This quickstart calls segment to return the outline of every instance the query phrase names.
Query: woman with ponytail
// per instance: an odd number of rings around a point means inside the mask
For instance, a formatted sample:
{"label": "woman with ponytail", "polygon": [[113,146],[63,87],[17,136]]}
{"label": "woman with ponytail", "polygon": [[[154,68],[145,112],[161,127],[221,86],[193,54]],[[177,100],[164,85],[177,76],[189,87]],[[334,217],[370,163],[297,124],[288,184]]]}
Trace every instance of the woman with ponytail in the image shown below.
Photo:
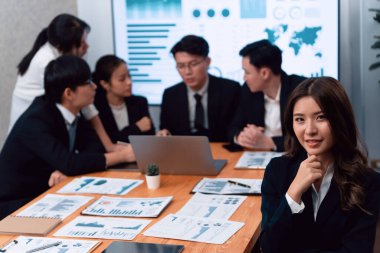
{"label": "woman with ponytail", "polygon": [[82,20],[69,14],[60,14],[53,19],[47,28],[44,28],[39,34],[31,50],[26,54],[18,65],[18,75],[17,80],[13,94],[12,100],[9,131],[10,131],[16,121],[19,117],[29,106],[36,97],[45,94],[43,81],[45,68],[50,61],[57,58],[61,55],[66,54],[70,54],[81,57],[87,52],[88,46],[86,39],[90,29],[89,25]]}
{"label": "woman with ponytail", "polygon": [[[89,46],[87,43],[87,36],[90,31],[90,26],[82,20],[70,14],[60,14],[53,19],[47,28],[43,29],[38,36],[32,48],[24,57],[18,65],[18,76],[13,95],[12,100],[10,120],[9,131],[10,132],[15,122],[20,116],[30,105],[35,98],[44,94],[44,86],[43,81],[45,68],[50,61],[55,59],[62,55],[67,54],[82,57],[85,55]],[[82,113],[87,120],[91,120],[92,125],[96,131],[103,145],[107,152],[111,152],[116,150],[125,149],[126,147],[112,143],[103,126],[98,115],[98,111],[93,104],[82,109]]]}

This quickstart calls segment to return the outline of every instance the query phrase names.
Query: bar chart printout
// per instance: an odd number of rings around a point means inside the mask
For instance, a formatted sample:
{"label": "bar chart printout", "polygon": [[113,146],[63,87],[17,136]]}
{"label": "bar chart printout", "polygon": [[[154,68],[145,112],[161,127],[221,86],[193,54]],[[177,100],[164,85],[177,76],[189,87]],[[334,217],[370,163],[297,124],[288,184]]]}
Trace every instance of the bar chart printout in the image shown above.
{"label": "bar chart printout", "polygon": [[133,240],[152,220],[139,219],[119,218],[94,217],[78,216],[55,233],[54,236],[73,237],[97,238],[108,239]]}
{"label": "bar chart printout", "polygon": [[121,198],[109,197],[103,196],[83,211],[82,210],[82,214],[92,215],[107,216],[134,217],[157,217],[163,210],[172,200],[173,198],[172,196],[168,197],[146,198]]}
{"label": "bar chart printout", "polygon": [[75,195],[77,196],[52,194],[48,194],[38,201],[20,212],[17,216],[42,217],[59,218],[64,219],[73,213],[79,208],[84,205],[94,197],[83,196]]}
{"label": "bar chart printout", "polygon": [[241,222],[230,221],[223,219],[214,219],[170,214],[159,221],[152,226],[143,233],[146,236],[158,237],[192,241],[216,244],[222,244],[226,241],[245,224]]}

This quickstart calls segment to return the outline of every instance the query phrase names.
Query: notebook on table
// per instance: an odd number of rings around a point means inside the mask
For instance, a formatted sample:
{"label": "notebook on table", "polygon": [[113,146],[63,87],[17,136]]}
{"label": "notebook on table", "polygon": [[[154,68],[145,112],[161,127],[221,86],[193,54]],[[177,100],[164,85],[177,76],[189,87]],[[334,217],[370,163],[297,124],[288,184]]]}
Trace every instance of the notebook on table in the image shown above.
{"label": "notebook on table", "polygon": [[164,137],[154,136],[132,135],[129,139],[136,157],[137,164],[141,172],[145,172],[148,165],[153,163],[159,166],[161,174],[194,175],[217,175],[226,164],[227,160],[213,160],[208,138],[204,136],[170,136]]}
{"label": "notebook on table", "polygon": [[59,224],[60,224],[62,220],[58,218],[36,217],[17,216],[9,215],[0,221],[0,234],[22,234],[39,235],[44,236],[46,235]]}

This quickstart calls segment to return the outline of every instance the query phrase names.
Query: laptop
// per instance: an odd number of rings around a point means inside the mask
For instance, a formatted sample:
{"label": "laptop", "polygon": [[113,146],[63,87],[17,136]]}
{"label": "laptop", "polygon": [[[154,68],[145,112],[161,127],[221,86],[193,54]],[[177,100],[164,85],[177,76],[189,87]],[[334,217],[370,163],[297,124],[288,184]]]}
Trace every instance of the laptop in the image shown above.
{"label": "laptop", "polygon": [[228,161],[226,160],[213,160],[209,143],[208,138],[204,136],[169,136],[165,137],[144,135],[130,135],[129,139],[135,154],[138,167],[141,172],[145,172],[148,165],[153,163],[159,166],[161,174],[185,175],[217,175]]}

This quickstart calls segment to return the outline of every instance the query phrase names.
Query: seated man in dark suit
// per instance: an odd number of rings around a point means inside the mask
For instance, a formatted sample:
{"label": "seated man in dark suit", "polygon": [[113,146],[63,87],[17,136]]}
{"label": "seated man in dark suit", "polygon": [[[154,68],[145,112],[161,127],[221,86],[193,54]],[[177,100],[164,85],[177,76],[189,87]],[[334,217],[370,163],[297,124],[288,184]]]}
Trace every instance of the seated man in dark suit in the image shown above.
{"label": "seated man in dark suit", "polygon": [[240,86],[237,82],[230,80],[213,76],[208,73],[208,68],[211,61],[208,56],[209,50],[209,46],[204,38],[193,35],[189,35],[182,38],[171,50],[176,62],[177,69],[183,81],[165,90],[163,96],[161,108],[160,127],[158,134],[163,136],[171,134],[176,135],[204,135],[209,137],[210,141],[227,141],[228,127],[231,121],[238,103],[240,92]]}
{"label": "seated man in dark suit", "polygon": [[93,103],[96,86],[92,82],[90,69],[86,62],[80,58],[73,56],[62,56],[48,63],[45,71],[44,82],[46,94],[35,99],[31,105],[16,122],[7,138],[0,155],[0,219],[19,208],[48,189],[48,188],[66,177],[103,170],[108,166],[118,163],[134,160],[133,151],[125,149],[105,154],[99,139],[91,126],[79,113],[82,108]]}
{"label": "seated man in dark suit", "polygon": [[229,133],[230,140],[246,148],[254,148],[258,149],[284,151],[283,124],[283,116],[288,97],[295,87],[306,78],[295,75],[287,75],[281,68],[282,58],[281,51],[277,46],[272,44],[267,40],[261,40],[247,45],[238,53],[243,57],[242,62],[245,83],[242,87],[240,102],[230,128]]}

